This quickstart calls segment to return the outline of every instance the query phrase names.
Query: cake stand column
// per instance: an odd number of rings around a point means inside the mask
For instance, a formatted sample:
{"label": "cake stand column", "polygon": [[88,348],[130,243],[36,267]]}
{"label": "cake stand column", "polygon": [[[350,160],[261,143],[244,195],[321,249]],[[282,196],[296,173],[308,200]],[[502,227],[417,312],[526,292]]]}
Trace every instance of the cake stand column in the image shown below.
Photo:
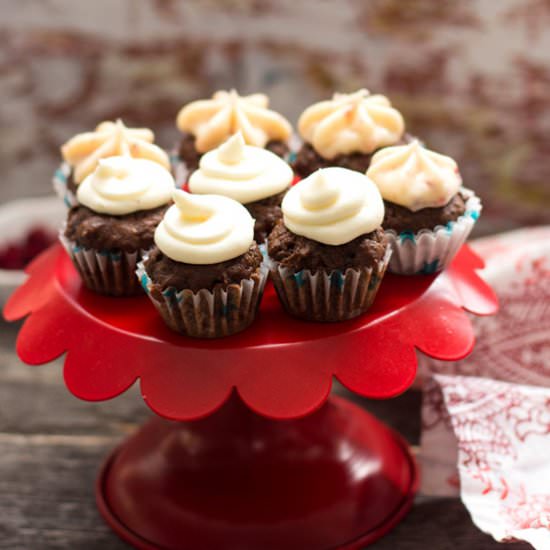
{"label": "cake stand column", "polygon": [[312,550],[335,548],[361,548],[381,536],[395,525],[411,505],[417,483],[416,465],[405,444],[398,435],[360,408],[336,396],[313,414],[297,420],[271,420],[250,411],[235,394],[220,410],[205,419],[189,422],[176,422],[154,418],[114,452],[103,467],[97,486],[97,498],[100,511],[113,529],[123,538],[138,548],[188,549],[199,550],[213,549]]}

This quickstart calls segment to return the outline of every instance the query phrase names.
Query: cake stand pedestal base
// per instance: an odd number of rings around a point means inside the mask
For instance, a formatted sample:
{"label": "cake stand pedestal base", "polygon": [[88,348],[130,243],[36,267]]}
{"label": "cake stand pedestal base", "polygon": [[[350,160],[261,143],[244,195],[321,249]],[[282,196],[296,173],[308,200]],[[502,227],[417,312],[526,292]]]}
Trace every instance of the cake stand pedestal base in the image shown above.
{"label": "cake stand pedestal base", "polygon": [[140,549],[244,550],[284,550],[359,549],[376,540],[394,527],[410,508],[418,482],[417,466],[404,441],[393,431],[362,409],[341,398],[331,398],[321,409],[306,417],[293,420],[271,420],[253,413],[234,395],[220,410],[205,419],[189,422],[175,422],[154,418],[114,452],[104,465],[97,483],[97,502],[102,515],[120,537]]}

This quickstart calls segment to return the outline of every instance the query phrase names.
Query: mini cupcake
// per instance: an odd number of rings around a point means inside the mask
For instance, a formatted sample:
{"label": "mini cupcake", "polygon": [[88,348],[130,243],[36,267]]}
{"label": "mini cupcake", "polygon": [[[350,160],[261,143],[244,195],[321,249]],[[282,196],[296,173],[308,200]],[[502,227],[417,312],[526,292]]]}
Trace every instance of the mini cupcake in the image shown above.
{"label": "mini cupcake", "polygon": [[367,175],[379,188],[385,204],[385,215],[383,225],[393,250],[389,270],[401,274],[433,273],[444,269],[451,261],[467,238],[480,214],[481,204],[473,192],[463,187],[461,178],[456,162],[451,158],[426,149],[417,140],[407,145],[385,148],[374,155]]}
{"label": "mini cupcake", "polygon": [[405,126],[403,118],[399,111],[392,107],[389,100],[384,95],[370,95],[367,90],[363,89],[351,94],[334,94],[332,100],[322,101],[307,108],[300,117],[298,123],[298,131],[304,143],[297,153],[293,165],[294,171],[301,177],[306,177],[320,168],[335,166],[351,169],[364,173],[368,167],[373,153],[383,147],[405,142]]}
{"label": "mini cupcake", "polygon": [[284,160],[268,150],[246,144],[240,131],[220,146],[202,156],[198,169],[194,171],[189,180],[189,191],[198,194],[216,194],[226,196],[239,202],[245,206],[255,220],[254,236],[257,243],[263,243],[277,221],[282,218],[280,204],[293,179],[292,169]]}
{"label": "mini cupcake", "polygon": [[155,227],[160,223],[176,185],[170,172],[156,162],[146,159],[137,159],[127,156],[115,156],[99,160],[95,169],[78,187],[77,196],[79,204],[69,211],[66,225],[60,238],[87,287],[95,292],[115,296],[135,295],[142,291],[135,274],[136,266],[144,250],[152,247]]}
{"label": "mini cupcake", "polygon": [[265,94],[256,94],[241,96],[234,90],[229,91],[218,91],[209,99],[194,101],[184,106],[177,115],[177,126],[183,134],[176,154],[176,180],[185,182],[191,172],[198,168],[200,159],[203,154],[219,146],[235,133],[240,131],[246,144],[266,149],[285,159],[289,149],[288,143],[292,132],[292,126],[283,116],[268,108],[269,100]]}
{"label": "mini cupcake", "polygon": [[271,276],[282,304],[290,314],[306,320],[326,322],[341,321],[355,317],[366,311],[373,302],[385,272],[390,253],[381,224],[384,214],[383,201],[375,185],[359,172],[337,167],[319,170],[290,189],[282,202],[283,218],[269,235],[267,244]]}
{"label": "mini cupcake", "polygon": [[230,335],[246,329],[255,318],[267,277],[267,269],[263,264],[263,257],[253,239],[254,221],[246,209],[237,201],[218,195],[194,195],[178,190],[173,195],[175,204],[168,209],[154,236],[155,246],[138,268],[138,275],[148,295],[168,326],[172,329],[188,336],[203,338],[216,338]]}
{"label": "mini cupcake", "polygon": [[78,187],[83,180],[94,171],[100,159],[121,155],[150,160],[156,162],[166,169],[170,169],[169,157],[162,149],[153,143],[154,135],[152,131],[146,128],[127,128],[119,118],[116,122],[106,121],[99,124],[94,131],[76,135],[68,141],[60,148],[64,161],[54,175],[53,182],[54,188],[58,194],[68,206],[73,206],[77,203],[76,196]]}

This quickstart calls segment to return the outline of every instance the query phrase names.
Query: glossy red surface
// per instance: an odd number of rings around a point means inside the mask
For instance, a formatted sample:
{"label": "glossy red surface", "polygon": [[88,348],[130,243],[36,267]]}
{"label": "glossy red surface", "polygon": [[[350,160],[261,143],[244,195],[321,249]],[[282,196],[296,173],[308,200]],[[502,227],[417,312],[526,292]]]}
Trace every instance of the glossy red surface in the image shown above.
{"label": "glossy red surface", "polygon": [[139,379],[143,398],[158,415],[175,420],[196,419],[211,413],[221,406],[234,388],[254,411],[273,418],[292,418],[308,414],[320,406],[329,394],[333,376],[352,391],[369,397],[386,398],[404,391],[411,385],[416,372],[416,348],[441,360],[461,359],[471,351],[474,341],[471,325],[464,309],[480,314],[491,314],[497,309],[493,291],[475,273],[483,263],[465,246],[447,271],[439,276],[402,277],[386,275],[372,310],[357,319],[337,324],[316,324],[293,319],[283,311],[272,288],[268,285],[256,322],[244,332],[224,339],[212,340],[193,340],[169,331],[147,297],[113,299],[97,295],[84,288],[68,256],[60,246],[54,246],[29,267],[29,280],[12,296],[5,309],[6,319],[16,319],[30,314],[19,334],[16,348],[22,360],[30,364],[46,363],[66,352],[64,375],[67,386],[77,397],[88,400],[105,400],[117,396]]}
{"label": "glossy red surface", "polygon": [[360,549],[391,529],[409,509],[418,483],[416,466],[403,441],[394,433],[362,409],[341,399],[330,399],[325,406],[305,418],[287,421],[273,421],[254,414],[235,397],[207,419],[186,424],[154,419],[118,449],[106,464],[98,481],[97,494],[100,511],[111,526],[121,537],[140,549],[174,549],[210,550],[214,549],[315,550],[335,548]]}
{"label": "glossy red surface", "polygon": [[475,343],[470,322],[463,309],[479,314],[493,314],[498,305],[492,290],[475,274],[483,263],[465,246],[448,270],[437,277],[386,277],[372,310],[358,319],[339,324],[321,325],[294,320],[285,314],[269,286],[254,326],[241,334],[215,341],[192,340],[170,332],[146,297],[119,299],[102,297],[85,290],[66,253],[57,245],[38,258],[29,268],[29,280],[13,294],[3,313],[8,320],[27,317],[18,337],[17,350],[22,360],[30,364],[43,364],[66,352],[64,374],[67,387],[78,397],[90,400],[112,399],[140,379],[143,398],[158,415],[182,422],[154,419],[115,452],[103,468],[96,490],[99,508],[108,523],[124,539],[141,549],[295,549],[362,548],[391,529],[409,509],[417,486],[417,467],[400,437],[364,411],[338,398],[326,401],[334,376],[354,392],[381,399],[408,389],[416,373],[416,348],[441,359],[458,359],[468,354]]}

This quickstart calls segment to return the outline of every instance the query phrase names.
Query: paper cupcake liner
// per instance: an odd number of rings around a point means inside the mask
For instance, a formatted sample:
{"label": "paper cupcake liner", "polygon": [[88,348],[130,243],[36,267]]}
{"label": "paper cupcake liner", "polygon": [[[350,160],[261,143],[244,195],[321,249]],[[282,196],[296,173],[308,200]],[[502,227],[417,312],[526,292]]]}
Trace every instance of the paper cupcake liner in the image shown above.
{"label": "paper cupcake liner", "polygon": [[311,321],[328,322],[342,321],[353,318],[365,312],[373,303],[384,275],[391,256],[391,251],[389,246],[384,257],[375,268],[367,268],[325,271],[319,271],[314,273],[309,270],[296,271],[282,266],[277,262],[270,260],[270,274],[279,298],[288,313],[296,317]]}
{"label": "paper cupcake liner", "polygon": [[297,154],[303,144],[302,140],[298,134],[293,133],[290,138],[288,142],[289,150],[287,154],[284,159],[287,163],[291,165],[296,160]]}
{"label": "paper cupcake liner", "polygon": [[162,291],[156,289],[144,267],[146,256],[138,264],[136,272],[138,280],[167,325],[173,330],[187,336],[199,338],[218,338],[228,336],[239,332],[247,328],[255,318],[267,279],[268,269],[263,263],[258,273],[254,274],[251,278],[243,280],[240,284],[231,284],[225,289],[216,287],[214,290],[202,289],[196,292],[189,289],[178,290],[174,288],[169,288]]}
{"label": "paper cupcake liner", "polygon": [[76,242],[67,239],[64,234],[65,226],[60,230],[59,239],[71,258],[83,281],[87,288],[98,293],[113,296],[132,296],[142,294],[142,289],[140,283],[135,274],[138,262],[142,253],[135,252],[131,253],[120,251],[110,251],[90,249],[79,246]]}
{"label": "paper cupcake liner", "polygon": [[78,203],[75,195],[72,191],[68,189],[68,182],[72,170],[69,164],[63,161],[54,174],[52,180],[53,187],[56,193],[63,201],[68,208],[70,208]]}
{"label": "paper cupcake liner", "polygon": [[465,204],[466,208],[465,213],[455,221],[450,222],[444,226],[439,226],[432,230],[424,229],[417,232],[405,232],[398,234],[392,230],[386,230],[385,232],[393,252],[388,269],[393,273],[406,275],[419,274],[432,274],[442,270],[448,266],[470,234],[480,214],[482,206],[478,197],[470,190],[463,188],[462,192],[467,199]]}

